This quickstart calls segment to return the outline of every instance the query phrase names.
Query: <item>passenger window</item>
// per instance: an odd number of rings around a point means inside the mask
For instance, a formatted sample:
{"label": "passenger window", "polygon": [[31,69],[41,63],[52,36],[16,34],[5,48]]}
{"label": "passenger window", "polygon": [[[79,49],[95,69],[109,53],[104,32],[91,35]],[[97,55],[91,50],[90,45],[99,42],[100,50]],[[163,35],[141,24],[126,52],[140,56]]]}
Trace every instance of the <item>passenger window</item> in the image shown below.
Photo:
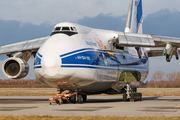
{"label": "passenger window", "polygon": [[55,31],[60,31],[61,27],[57,27],[56,26]]}
{"label": "passenger window", "polygon": [[70,31],[70,28],[68,27],[64,27],[63,26],[62,31]]}

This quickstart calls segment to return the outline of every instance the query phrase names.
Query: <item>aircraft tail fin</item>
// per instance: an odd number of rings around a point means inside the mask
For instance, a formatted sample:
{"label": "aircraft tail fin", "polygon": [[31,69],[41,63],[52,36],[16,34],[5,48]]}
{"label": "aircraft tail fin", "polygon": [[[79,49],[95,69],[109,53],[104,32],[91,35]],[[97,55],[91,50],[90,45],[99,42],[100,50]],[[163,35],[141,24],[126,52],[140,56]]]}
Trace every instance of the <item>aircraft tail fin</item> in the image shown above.
{"label": "aircraft tail fin", "polygon": [[126,25],[125,32],[132,33],[136,33],[143,34],[143,24],[142,26],[143,20],[143,15],[142,4],[142,0],[130,0],[129,10],[128,13]]}

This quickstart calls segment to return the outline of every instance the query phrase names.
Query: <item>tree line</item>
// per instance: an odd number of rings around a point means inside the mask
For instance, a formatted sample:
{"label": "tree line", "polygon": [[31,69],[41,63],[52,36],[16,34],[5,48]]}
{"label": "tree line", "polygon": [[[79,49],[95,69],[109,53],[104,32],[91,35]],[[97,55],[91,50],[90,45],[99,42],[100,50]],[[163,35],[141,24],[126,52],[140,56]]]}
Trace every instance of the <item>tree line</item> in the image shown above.
{"label": "tree line", "polygon": [[[141,82],[140,87],[145,88],[180,88],[180,72],[174,72],[165,74],[163,71],[156,71],[152,76],[151,80],[146,82],[147,83],[142,83]],[[29,80],[22,79],[18,80],[0,80],[0,88],[48,88],[50,87],[42,83],[35,79],[36,80]]]}
{"label": "tree line", "polygon": [[19,80],[0,80],[0,88],[48,88],[50,87],[46,85],[42,83],[41,84],[38,80],[34,79],[36,80],[28,80],[23,79]]}
{"label": "tree line", "polygon": [[165,74],[163,71],[156,71],[152,76],[151,80],[146,82],[146,83],[141,84],[140,87],[147,88],[180,88],[180,72],[174,72]]}

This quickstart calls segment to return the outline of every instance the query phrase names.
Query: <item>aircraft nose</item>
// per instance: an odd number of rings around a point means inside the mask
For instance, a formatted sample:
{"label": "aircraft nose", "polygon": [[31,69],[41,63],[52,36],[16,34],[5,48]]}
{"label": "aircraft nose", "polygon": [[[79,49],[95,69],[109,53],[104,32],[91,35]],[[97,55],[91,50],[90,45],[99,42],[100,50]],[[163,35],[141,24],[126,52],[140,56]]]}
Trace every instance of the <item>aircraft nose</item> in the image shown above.
{"label": "aircraft nose", "polygon": [[44,54],[44,55],[42,59],[42,68],[45,74],[49,76],[55,76],[58,72],[61,66],[61,59],[59,55],[52,53],[48,53]]}
{"label": "aircraft nose", "polygon": [[45,57],[47,58],[43,58],[43,67],[46,68],[51,68],[56,66],[56,62],[55,59],[54,59],[51,57]]}
{"label": "aircraft nose", "polygon": [[62,34],[57,34],[52,36],[47,40],[46,40],[44,44],[42,45],[38,51],[39,55],[40,53],[42,57],[41,62],[41,69],[38,70],[37,68],[36,72],[37,76],[43,76],[43,78],[52,79],[62,79],[66,76],[72,73],[66,72],[66,70],[62,69],[62,58],[60,56],[63,52],[63,54],[67,52],[65,51],[71,51],[69,50],[70,46],[70,43],[73,42],[70,38],[69,36]]}

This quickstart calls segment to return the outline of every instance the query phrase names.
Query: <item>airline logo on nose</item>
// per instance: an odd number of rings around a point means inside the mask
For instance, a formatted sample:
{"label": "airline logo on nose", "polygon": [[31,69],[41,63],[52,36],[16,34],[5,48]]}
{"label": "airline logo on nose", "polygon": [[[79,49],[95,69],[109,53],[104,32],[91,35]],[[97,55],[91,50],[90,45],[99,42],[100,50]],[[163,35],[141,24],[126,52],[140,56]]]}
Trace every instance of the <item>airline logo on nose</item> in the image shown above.
{"label": "airline logo on nose", "polygon": [[138,6],[140,1],[141,0],[136,0],[135,2],[135,6]]}

